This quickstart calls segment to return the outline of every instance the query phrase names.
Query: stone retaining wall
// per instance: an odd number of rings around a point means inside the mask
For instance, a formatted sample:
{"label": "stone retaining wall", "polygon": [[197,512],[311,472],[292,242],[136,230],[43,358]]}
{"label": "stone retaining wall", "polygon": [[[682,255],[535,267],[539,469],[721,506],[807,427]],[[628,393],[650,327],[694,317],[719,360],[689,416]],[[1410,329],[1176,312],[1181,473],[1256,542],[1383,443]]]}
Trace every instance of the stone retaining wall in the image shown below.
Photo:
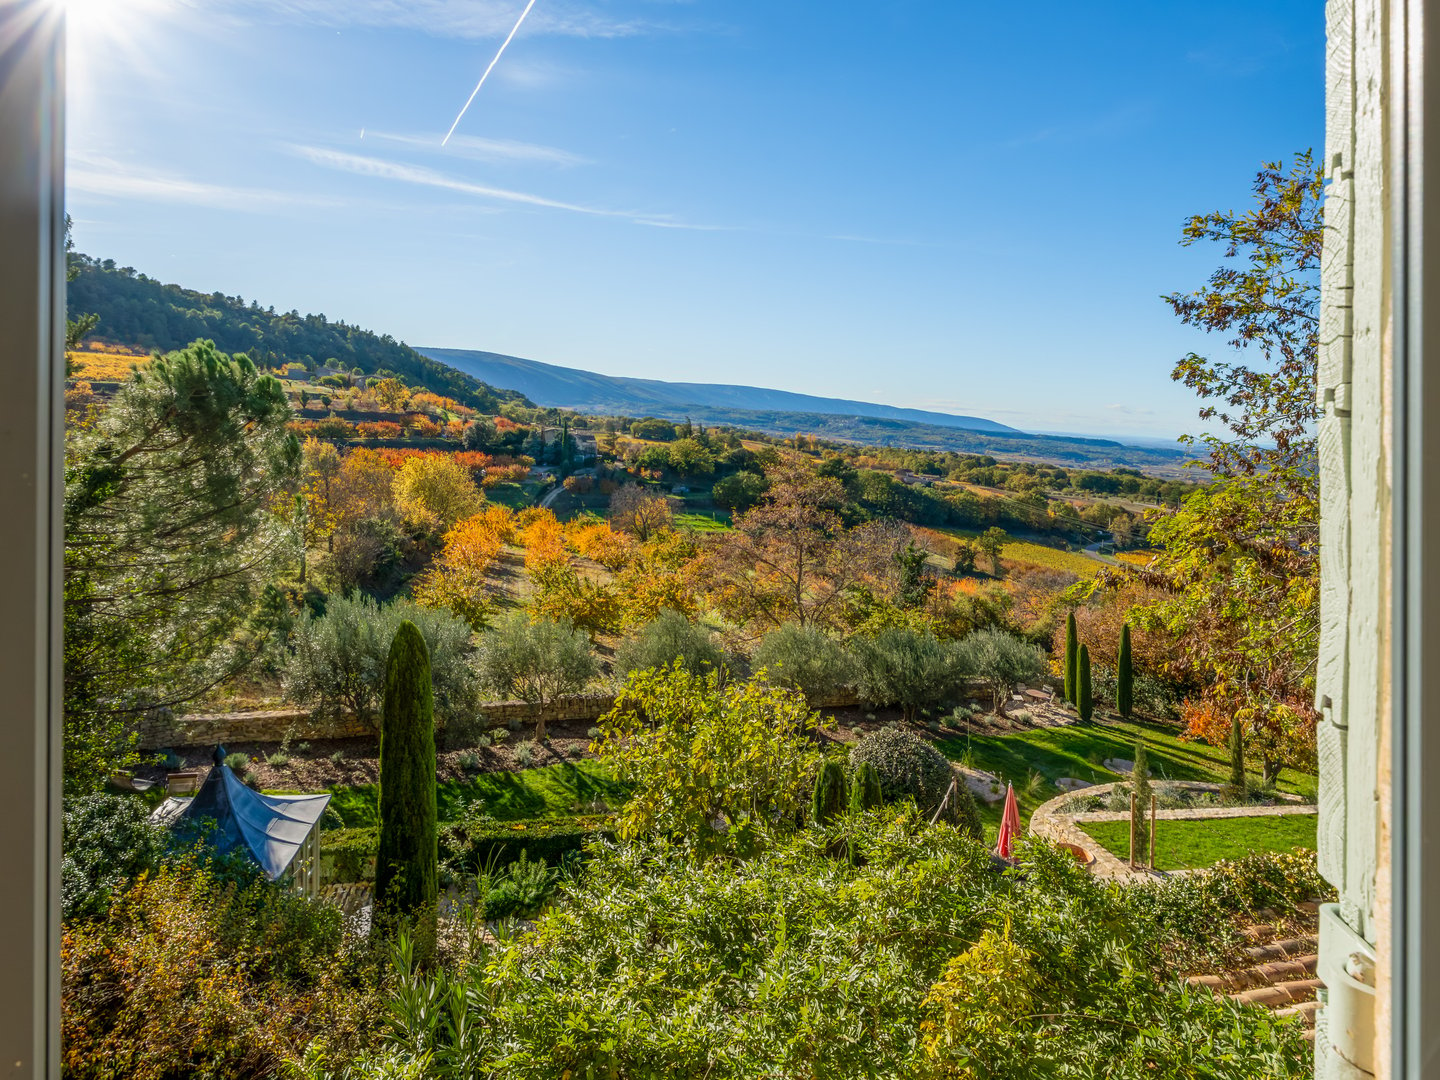
{"label": "stone retaining wall", "polygon": [[[137,726],[141,750],[210,746],[220,743],[279,742],[288,737],[293,741],[373,737],[377,728],[350,715],[331,718],[320,718],[301,708],[148,718]],[[544,708],[546,724],[564,721],[594,722],[611,710],[615,700],[613,693],[562,697]],[[511,720],[532,725],[538,717],[535,707],[520,701],[486,702],[478,705],[474,719],[459,725],[468,733],[507,725]],[[824,704],[823,708],[844,708],[858,704],[853,695],[839,695]]]}

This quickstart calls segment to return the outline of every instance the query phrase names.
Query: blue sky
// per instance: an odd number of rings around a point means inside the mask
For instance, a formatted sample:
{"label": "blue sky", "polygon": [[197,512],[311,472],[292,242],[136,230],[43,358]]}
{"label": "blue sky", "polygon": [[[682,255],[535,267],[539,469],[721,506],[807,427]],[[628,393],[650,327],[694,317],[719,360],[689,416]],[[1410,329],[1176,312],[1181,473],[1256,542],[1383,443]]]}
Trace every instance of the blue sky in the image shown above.
{"label": "blue sky", "polygon": [[71,0],[70,203],[79,248],[182,285],[344,319],[416,344],[490,350],[617,375],[742,383],[981,415],[1024,428],[1160,436],[1196,430],[1194,398],[1167,378],[1177,356],[1224,347],[1177,325],[1158,295],[1199,285],[1221,253],[1176,244],[1188,212],[1245,206],[1257,166],[1323,140],[1323,4],[1316,2],[983,5],[961,0],[808,3],[797,0],[540,0],[445,148],[439,142],[521,10],[525,0]]}

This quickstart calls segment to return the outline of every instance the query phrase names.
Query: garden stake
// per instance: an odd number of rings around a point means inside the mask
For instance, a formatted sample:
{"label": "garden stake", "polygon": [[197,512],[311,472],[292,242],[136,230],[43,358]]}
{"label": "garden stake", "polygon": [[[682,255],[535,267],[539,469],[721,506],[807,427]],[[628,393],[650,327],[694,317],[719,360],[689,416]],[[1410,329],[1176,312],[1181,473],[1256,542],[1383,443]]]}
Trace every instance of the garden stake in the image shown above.
{"label": "garden stake", "polygon": [[1131,870],[1135,868],[1136,814],[1136,797],[1133,791],[1130,795],[1130,827],[1129,831],[1130,845],[1130,855],[1129,862]]}
{"label": "garden stake", "polygon": [[1151,797],[1150,832],[1149,857],[1149,868],[1153,870],[1155,866],[1156,811],[1157,805],[1157,798],[1153,793]]}

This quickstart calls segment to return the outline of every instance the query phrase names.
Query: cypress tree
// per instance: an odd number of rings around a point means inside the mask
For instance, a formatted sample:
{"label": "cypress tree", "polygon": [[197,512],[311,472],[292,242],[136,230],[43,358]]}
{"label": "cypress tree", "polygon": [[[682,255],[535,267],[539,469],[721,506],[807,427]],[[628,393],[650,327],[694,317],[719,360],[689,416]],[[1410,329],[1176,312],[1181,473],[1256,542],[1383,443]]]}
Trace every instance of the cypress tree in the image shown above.
{"label": "cypress tree", "polygon": [[1122,627],[1117,664],[1117,676],[1116,709],[1122,717],[1130,718],[1133,706],[1133,669],[1132,664],[1130,627],[1126,622]]}
{"label": "cypress tree", "polygon": [[[374,908],[390,919],[418,916],[423,925],[433,928],[438,887],[437,776],[431,667],[427,646],[418,628],[407,620],[399,624],[389,652],[386,674],[380,738],[379,829]],[[427,955],[429,943],[423,933],[416,942],[422,956]]]}
{"label": "cypress tree", "polygon": [[1135,833],[1135,852],[1134,857],[1137,864],[1147,863],[1149,842],[1148,819],[1152,791],[1148,775],[1147,751],[1143,740],[1137,740],[1134,752],[1135,756],[1132,770],[1133,788],[1135,795],[1134,827]]}
{"label": "cypress tree", "polygon": [[1230,763],[1230,776],[1226,791],[1232,798],[1239,799],[1244,797],[1246,790],[1246,778],[1244,762],[1244,743],[1241,723],[1238,717],[1233,717],[1229,741]]}
{"label": "cypress tree", "polygon": [[1075,616],[1073,609],[1067,616],[1064,661],[1064,697],[1069,702],[1074,703],[1078,701],[1077,671],[1078,659],[1078,640]]}
{"label": "cypress tree", "polygon": [[846,778],[844,766],[837,761],[832,760],[824,762],[817,776],[812,805],[812,820],[818,824],[826,824],[838,818],[844,813],[846,806]]}
{"label": "cypress tree", "polygon": [[849,804],[851,813],[857,814],[882,805],[883,799],[879,774],[872,762],[864,761],[856,770],[851,782]]}
{"label": "cypress tree", "polygon": [[1082,644],[1079,648],[1076,699],[1077,708],[1082,721],[1089,722],[1093,714],[1093,707],[1090,660],[1088,646]]}

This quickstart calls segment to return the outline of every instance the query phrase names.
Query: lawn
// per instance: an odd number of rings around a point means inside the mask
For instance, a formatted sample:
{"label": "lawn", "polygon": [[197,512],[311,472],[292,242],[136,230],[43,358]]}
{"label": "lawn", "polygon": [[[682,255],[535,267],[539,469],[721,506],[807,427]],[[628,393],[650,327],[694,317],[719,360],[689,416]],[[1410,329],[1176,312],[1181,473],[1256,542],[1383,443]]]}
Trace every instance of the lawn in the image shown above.
{"label": "lawn", "polygon": [[[469,780],[440,782],[436,791],[440,821],[457,820],[464,804],[483,800],[485,810],[499,821],[547,817],[562,818],[582,811],[583,805],[601,799],[613,807],[624,801],[629,789],[611,777],[604,765],[586,758],[577,762],[565,762],[519,772],[482,773]],[[330,806],[339,814],[345,826],[366,826],[378,824],[377,788],[376,784],[329,788],[332,795]]]}
{"label": "lawn", "polygon": [[[1299,848],[1315,849],[1317,839],[1317,816],[1313,814],[1189,820],[1157,820],[1155,868],[1165,870],[1207,867],[1222,859],[1234,859],[1253,852],[1284,852]],[[1122,859],[1129,858],[1129,821],[1087,823],[1080,827],[1111,853]]]}
{"label": "lawn", "polygon": [[674,521],[677,526],[698,531],[725,531],[730,528],[729,515],[726,511],[715,510],[702,512],[685,512],[674,515]]}
{"label": "lawn", "polygon": [[[962,735],[939,739],[937,746],[953,761],[964,761],[1014,784],[1023,822],[1036,807],[1061,793],[1053,781],[1064,776],[1101,784],[1128,779],[1103,767],[1105,759],[1133,759],[1136,739],[1144,738],[1153,780],[1180,780],[1225,783],[1228,777],[1228,754],[1225,748],[1180,739],[1177,726],[1141,720],[1116,720],[1049,728],[1002,735]],[[1277,785],[1278,789],[1312,798],[1316,791],[1316,777],[1284,769]],[[992,831],[998,827],[1001,803],[981,807],[983,819]]]}
{"label": "lawn", "polygon": [[494,485],[485,489],[486,498],[491,502],[517,510],[526,508],[533,505],[533,496],[519,484],[507,482]]}

